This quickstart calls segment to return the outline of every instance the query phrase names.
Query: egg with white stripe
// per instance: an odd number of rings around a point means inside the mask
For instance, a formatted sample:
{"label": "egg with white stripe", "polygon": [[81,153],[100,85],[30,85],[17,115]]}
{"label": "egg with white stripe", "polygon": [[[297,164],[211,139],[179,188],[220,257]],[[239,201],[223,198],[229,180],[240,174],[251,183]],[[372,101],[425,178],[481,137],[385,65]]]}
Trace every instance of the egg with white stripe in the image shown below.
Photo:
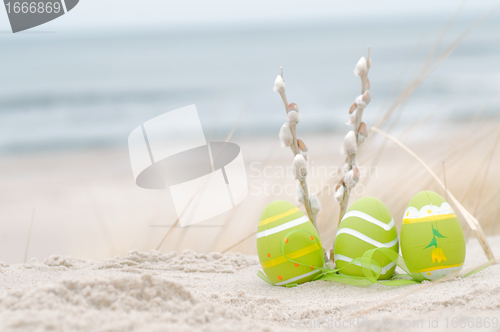
{"label": "egg with white stripe", "polygon": [[317,268],[321,268],[325,265],[322,247],[317,231],[308,218],[294,205],[285,201],[275,201],[266,206],[260,217],[257,234],[257,247],[259,259],[264,272],[272,283],[279,286],[310,281],[322,272]]}
{"label": "egg with white stripe", "polygon": [[[394,221],[388,208],[382,201],[374,197],[363,197],[354,202],[343,217],[336,234],[334,245],[334,260],[337,268],[342,269],[339,273],[355,276],[365,276],[359,263],[348,265],[353,260],[362,256],[367,250],[378,248],[387,248],[399,254],[399,249],[398,236]],[[394,272],[397,262],[390,259],[382,253],[376,252],[372,257],[382,269],[379,279],[385,280],[391,278]]]}
{"label": "egg with white stripe", "polygon": [[409,203],[404,214],[401,231],[401,250],[406,263],[411,265],[425,278],[429,280],[435,280],[446,275],[460,272],[465,259],[465,240],[462,228],[455,212],[442,196],[432,191],[423,191],[414,196]]}

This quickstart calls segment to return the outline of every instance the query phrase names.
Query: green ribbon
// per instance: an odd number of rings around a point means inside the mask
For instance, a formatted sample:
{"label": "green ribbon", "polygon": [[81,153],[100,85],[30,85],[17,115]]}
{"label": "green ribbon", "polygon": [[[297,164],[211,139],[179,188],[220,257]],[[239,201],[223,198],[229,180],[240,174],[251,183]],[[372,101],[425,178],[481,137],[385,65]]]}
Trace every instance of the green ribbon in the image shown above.
{"label": "green ribbon", "polygon": [[[419,283],[425,279],[417,270],[407,263],[404,260],[399,254],[387,248],[377,248],[366,251],[361,258],[359,257],[354,259],[344,267],[339,269],[328,269],[321,275],[317,276],[314,280],[327,280],[341,282],[347,284],[359,286],[367,286],[376,283],[388,286],[396,286],[414,284]],[[378,280],[381,274],[382,270],[381,266],[372,257],[377,252],[381,253],[387,257],[390,261],[396,261],[398,266],[404,270],[407,274],[399,274],[387,280]],[[350,266],[361,266],[364,276],[353,276],[341,274],[342,270]]]}

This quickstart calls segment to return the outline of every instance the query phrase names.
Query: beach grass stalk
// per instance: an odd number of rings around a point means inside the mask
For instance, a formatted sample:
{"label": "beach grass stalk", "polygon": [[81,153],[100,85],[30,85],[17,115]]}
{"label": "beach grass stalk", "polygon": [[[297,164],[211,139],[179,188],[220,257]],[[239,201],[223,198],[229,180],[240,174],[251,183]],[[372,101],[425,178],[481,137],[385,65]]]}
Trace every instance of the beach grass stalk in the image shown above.
{"label": "beach grass stalk", "polygon": [[27,261],[27,259],[29,248],[31,238],[32,230],[34,222],[34,218],[36,209],[36,205],[34,205],[32,213],[32,215],[29,228],[27,240],[25,249],[23,262],[26,263]]}
{"label": "beach grass stalk", "polygon": [[398,140],[394,137],[388,134],[376,127],[371,127],[371,131],[373,131],[387,138],[392,141],[413,157],[415,159],[426,169],[446,193],[447,195],[460,212],[464,218],[467,222],[472,231],[474,231],[476,236],[488,259],[489,260],[495,259],[492,251],[487,241],[486,237],[480,224],[478,220],[467,211],[463,206],[447,188],[446,186],[425,162],[417,155],[411,150]]}

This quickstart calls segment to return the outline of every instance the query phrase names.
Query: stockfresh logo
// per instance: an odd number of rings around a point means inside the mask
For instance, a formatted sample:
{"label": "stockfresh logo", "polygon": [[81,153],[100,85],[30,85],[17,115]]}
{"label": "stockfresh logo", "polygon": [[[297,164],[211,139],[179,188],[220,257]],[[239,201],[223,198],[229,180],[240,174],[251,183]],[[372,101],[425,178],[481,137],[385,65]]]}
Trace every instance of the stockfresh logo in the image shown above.
{"label": "stockfresh logo", "polygon": [[73,9],[78,4],[79,0],[31,0],[24,1],[4,0],[4,3],[13,33],[29,29],[43,24],[53,20],[63,15]]}
{"label": "stockfresh logo", "polygon": [[230,210],[243,201],[248,193],[248,186],[244,160],[239,146],[230,142],[207,142],[203,130],[195,105],[191,105],[165,113],[145,122],[132,131],[128,138],[129,153],[132,169],[136,184],[140,187],[147,189],[169,189],[181,227],[192,225],[211,218]]}

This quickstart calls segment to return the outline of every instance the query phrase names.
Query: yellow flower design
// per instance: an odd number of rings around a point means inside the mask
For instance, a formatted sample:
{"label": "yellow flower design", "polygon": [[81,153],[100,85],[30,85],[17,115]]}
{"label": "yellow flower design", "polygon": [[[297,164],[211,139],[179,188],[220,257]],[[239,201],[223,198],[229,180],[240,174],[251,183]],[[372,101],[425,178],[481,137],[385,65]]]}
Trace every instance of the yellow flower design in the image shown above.
{"label": "yellow flower design", "polygon": [[434,250],[433,248],[431,255],[433,263],[436,261],[434,260],[438,260],[438,263],[441,263],[442,260],[447,261],[447,259],[442,248],[435,248]]}

